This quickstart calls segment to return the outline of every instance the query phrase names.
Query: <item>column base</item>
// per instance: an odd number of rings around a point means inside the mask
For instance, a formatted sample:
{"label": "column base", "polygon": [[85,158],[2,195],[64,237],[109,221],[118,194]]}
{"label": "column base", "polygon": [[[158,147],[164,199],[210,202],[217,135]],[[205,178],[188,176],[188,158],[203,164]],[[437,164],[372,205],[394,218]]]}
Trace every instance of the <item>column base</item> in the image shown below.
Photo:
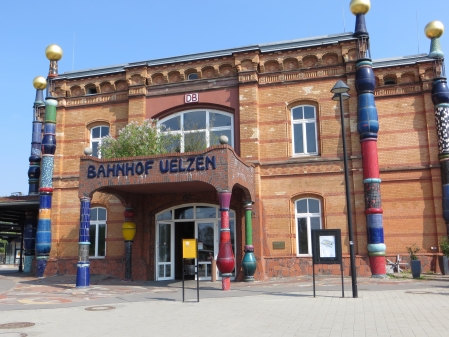
{"label": "column base", "polygon": [[386,263],[385,256],[370,256],[369,258],[372,276],[373,277],[381,277],[386,275]]}
{"label": "column base", "polygon": [[233,275],[229,273],[225,273],[221,275],[222,277],[222,290],[225,291],[230,291],[231,289],[230,281],[230,277]]}
{"label": "column base", "polygon": [[242,269],[244,273],[245,277],[245,282],[250,282],[254,281],[254,275],[256,270],[257,264],[257,262],[254,255],[253,250],[246,250],[245,248],[245,253],[244,257],[242,261]]}
{"label": "column base", "polygon": [[78,288],[89,287],[90,283],[90,263],[86,262],[88,263],[78,263],[77,266],[76,284],[76,288]]}
{"label": "column base", "polygon": [[36,277],[39,278],[43,278],[47,263],[47,259],[42,259],[37,258],[36,269]]}

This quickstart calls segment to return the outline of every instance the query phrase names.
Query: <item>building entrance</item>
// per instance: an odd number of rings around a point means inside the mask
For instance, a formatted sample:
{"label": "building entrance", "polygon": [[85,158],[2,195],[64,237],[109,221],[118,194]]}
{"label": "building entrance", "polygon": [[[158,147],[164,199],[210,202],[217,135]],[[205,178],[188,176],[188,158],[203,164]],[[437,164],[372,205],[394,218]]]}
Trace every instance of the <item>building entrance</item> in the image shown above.
{"label": "building entrance", "polygon": [[[218,254],[219,232],[221,225],[221,221],[218,206],[212,205],[185,205],[180,207],[167,210],[160,213],[156,216],[156,280],[170,280],[182,278],[182,239],[187,238],[194,238],[198,239],[198,250],[199,280],[210,280],[212,275],[212,260],[216,259]],[[230,211],[230,218],[231,240],[233,250],[235,255],[235,215],[234,211]],[[186,260],[187,263],[196,264],[196,260],[192,259],[191,261]],[[221,278],[217,269],[217,278]],[[233,273],[235,278],[235,270]]]}

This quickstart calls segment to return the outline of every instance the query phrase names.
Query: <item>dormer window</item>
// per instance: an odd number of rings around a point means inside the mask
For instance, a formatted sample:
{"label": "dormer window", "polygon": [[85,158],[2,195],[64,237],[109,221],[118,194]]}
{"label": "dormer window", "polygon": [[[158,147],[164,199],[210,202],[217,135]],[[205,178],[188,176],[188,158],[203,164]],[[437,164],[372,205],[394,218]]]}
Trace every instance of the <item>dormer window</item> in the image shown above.
{"label": "dormer window", "polygon": [[199,78],[198,74],[196,73],[192,73],[188,75],[188,80],[194,80]]}

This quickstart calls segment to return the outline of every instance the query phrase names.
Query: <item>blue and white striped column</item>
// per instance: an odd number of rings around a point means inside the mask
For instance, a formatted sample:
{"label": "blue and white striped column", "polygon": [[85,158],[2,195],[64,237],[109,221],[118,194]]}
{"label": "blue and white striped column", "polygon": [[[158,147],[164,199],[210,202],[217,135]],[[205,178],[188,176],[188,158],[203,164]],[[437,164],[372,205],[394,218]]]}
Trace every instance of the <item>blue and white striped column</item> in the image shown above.
{"label": "blue and white striped column", "polygon": [[76,286],[77,288],[88,287],[90,284],[90,268],[89,255],[90,239],[89,235],[90,221],[90,217],[91,199],[87,197],[81,197],[80,214],[80,219],[79,242],[79,260],[77,265]]}

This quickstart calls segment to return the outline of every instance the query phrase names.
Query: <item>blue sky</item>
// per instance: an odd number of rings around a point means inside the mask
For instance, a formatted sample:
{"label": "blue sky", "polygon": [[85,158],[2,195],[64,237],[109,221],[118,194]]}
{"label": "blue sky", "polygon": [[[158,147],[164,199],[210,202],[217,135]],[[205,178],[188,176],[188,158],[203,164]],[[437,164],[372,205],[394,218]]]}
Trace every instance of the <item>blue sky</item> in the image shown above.
{"label": "blue sky", "polygon": [[[355,18],[349,11],[350,0],[323,0],[319,1],[299,0],[268,1],[204,0],[168,0],[164,1],[138,0],[119,1],[111,0],[43,1],[3,1],[1,9],[2,17],[0,21],[0,43],[3,51],[0,56],[4,81],[0,81],[1,116],[0,131],[0,196],[6,196],[14,192],[28,193],[28,172],[31,137],[32,109],[35,93],[32,83],[33,78],[38,75],[47,76],[48,63],[44,53],[46,46],[52,43],[60,44],[64,51],[64,57],[59,63],[59,73],[89,68],[249,45],[340,33],[354,30]],[[423,33],[424,25],[433,20],[441,20],[449,30],[449,20],[445,21],[445,17],[449,17],[449,0],[372,0],[372,7],[367,16],[367,24],[371,40],[371,52],[374,59],[418,54],[428,52],[430,43]],[[441,39],[442,48],[449,56],[449,31]]]}

